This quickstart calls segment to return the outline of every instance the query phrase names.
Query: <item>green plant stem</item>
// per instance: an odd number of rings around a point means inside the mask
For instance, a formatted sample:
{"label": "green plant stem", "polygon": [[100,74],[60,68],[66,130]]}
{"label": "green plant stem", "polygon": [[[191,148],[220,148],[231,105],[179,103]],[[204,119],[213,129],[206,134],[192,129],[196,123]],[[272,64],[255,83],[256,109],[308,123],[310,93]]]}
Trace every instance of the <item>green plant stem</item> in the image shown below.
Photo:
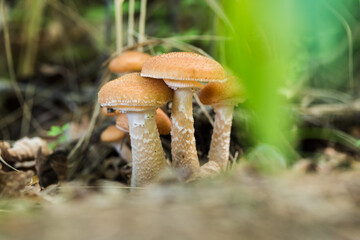
{"label": "green plant stem", "polygon": [[135,4],[135,0],[129,0],[129,4],[128,21],[128,46],[132,46],[134,43],[134,18]]}
{"label": "green plant stem", "polygon": [[26,15],[24,21],[22,29],[23,34],[22,37],[23,42],[25,42],[25,49],[21,54],[18,72],[19,75],[24,77],[33,75],[35,67],[38,46],[39,32],[41,26],[42,20],[43,11],[46,5],[46,1],[42,0],[34,0],[36,1],[26,2],[29,6],[28,7],[28,11],[26,11]]}
{"label": "green plant stem", "polygon": [[11,44],[9,31],[7,23],[7,17],[5,5],[5,1],[1,0],[1,11],[3,19],[4,25],[3,24],[4,30],[3,28],[4,34],[4,39],[6,58],[11,84],[17,98],[23,111],[23,114],[27,121],[32,123],[32,124],[36,130],[40,132],[45,132],[37,121],[33,120],[32,122],[30,109],[28,105],[24,100],[24,98],[21,93],[21,90],[19,86],[17,81],[13,63],[13,59],[11,49]]}
{"label": "green plant stem", "polygon": [[[139,27],[139,37],[138,42],[141,43],[145,41],[146,40],[145,35],[146,16],[146,10],[147,0],[141,0],[140,18]],[[144,48],[140,47],[140,51],[143,51],[143,49]]]}
{"label": "green plant stem", "polygon": [[123,23],[122,18],[122,6],[123,0],[114,0],[115,12],[116,38],[116,50],[117,54],[121,54],[122,50],[123,42],[122,31],[123,31],[122,27]]}

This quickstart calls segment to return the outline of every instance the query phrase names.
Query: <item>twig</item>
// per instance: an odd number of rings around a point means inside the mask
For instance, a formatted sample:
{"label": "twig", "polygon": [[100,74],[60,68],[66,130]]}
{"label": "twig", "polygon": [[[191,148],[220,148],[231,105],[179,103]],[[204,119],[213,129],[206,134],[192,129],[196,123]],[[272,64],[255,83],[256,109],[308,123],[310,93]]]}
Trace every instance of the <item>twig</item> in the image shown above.
{"label": "twig", "polygon": [[[80,157],[79,159],[78,153],[86,149],[90,141],[90,138],[94,129],[97,120],[99,115],[100,109],[97,99],[96,99],[94,103],[94,108],[91,119],[89,127],[85,135],[83,135],[76,145],[69,154],[68,157],[69,161],[68,170],[69,168],[68,175],[68,179],[70,179],[74,176],[77,169],[81,161]],[[111,75],[110,71],[107,69],[103,75],[102,77],[100,86],[101,86],[109,80]]]}
{"label": "twig", "polygon": [[332,122],[339,121],[337,122],[345,121],[352,122],[356,119],[359,119],[360,113],[360,99],[351,102],[346,104],[339,103],[335,104],[321,104],[306,108],[295,109],[295,112],[300,112],[302,118],[307,121],[312,122],[323,124],[328,124]]}
{"label": "twig", "polygon": [[355,89],[354,73],[353,68],[353,42],[352,38],[353,38],[351,29],[348,23],[347,22],[342,15],[338,13],[335,9],[331,7],[328,3],[324,2],[325,6],[329,9],[342,24],[344,27],[347,34],[348,44],[348,62],[349,68],[348,66],[349,82],[349,87],[351,92],[354,93]]}
{"label": "twig", "polygon": [[[19,172],[19,170],[13,167],[4,160],[1,156],[0,154],[0,162],[1,162],[6,166],[15,171]],[[0,152],[1,154],[1,150]]]}
{"label": "twig", "polygon": [[30,127],[31,122],[25,120],[27,119],[31,119],[32,117],[31,110],[33,105],[33,101],[34,101],[33,97],[35,90],[35,86],[31,84],[28,84],[26,88],[25,94],[27,105],[28,103],[29,112],[26,112],[24,107],[23,111],[23,115],[30,114],[27,118],[23,118],[22,120],[21,135],[24,136],[28,135]]}
{"label": "twig", "polygon": [[4,35],[5,49],[7,62],[11,83],[14,90],[17,98],[20,104],[22,105],[24,104],[24,100],[17,82],[16,76],[13,63],[13,59],[11,49],[10,42],[10,38],[9,31],[7,23],[7,18],[5,6],[5,1],[1,0],[1,6],[3,19],[4,25]]}
{"label": "twig", "polygon": [[109,51],[110,51],[110,47],[107,46],[102,43],[101,36],[104,36],[97,29],[87,23],[79,14],[69,7],[61,2],[62,1],[51,0],[47,0],[48,4],[74,22],[86,32],[90,35],[95,42],[94,47],[95,47],[100,50],[104,50],[102,49],[104,48]]}
{"label": "twig", "polygon": [[[179,37],[161,38],[163,39],[152,38],[146,41],[133,44],[134,45],[124,47],[123,50],[124,51],[134,50],[140,47],[142,47],[146,46],[153,45],[167,44],[173,47],[179,48],[181,50],[190,51],[194,51],[206,56],[212,58],[212,57],[202,50],[190,44],[180,42],[174,43],[172,43],[179,39],[182,40],[206,40],[204,41],[211,40],[220,41],[229,40],[227,39],[229,38],[213,36],[206,35],[202,36],[189,36]],[[103,62],[102,67],[105,67],[110,61],[112,59],[118,55],[115,51],[106,61]],[[184,45],[184,47],[181,46]]]}
{"label": "twig", "polygon": [[210,123],[212,126],[213,127],[214,127],[214,123],[211,117],[207,111],[205,107],[201,102],[198,97],[196,93],[193,94],[193,95],[195,99],[201,110],[208,119]]}
{"label": "twig", "polygon": [[29,108],[22,95],[21,92],[20,88],[17,82],[16,76],[13,63],[13,59],[11,50],[9,30],[8,28],[7,21],[6,13],[5,2],[4,0],[1,0],[1,8],[4,24],[4,37],[5,47],[6,57],[11,83],[12,86],[15,92],[15,94],[24,112],[24,116],[26,117],[29,122],[31,122],[35,129],[39,131],[43,131],[43,130],[39,124],[34,120],[33,122],[31,119],[31,114],[29,110]]}
{"label": "twig", "polygon": [[186,51],[190,51],[198,53],[207,57],[212,58],[212,57],[203,50],[200,48],[196,47],[193,45],[182,42],[171,41],[169,42],[165,40],[165,43],[171,44],[171,45],[176,47],[181,50]]}

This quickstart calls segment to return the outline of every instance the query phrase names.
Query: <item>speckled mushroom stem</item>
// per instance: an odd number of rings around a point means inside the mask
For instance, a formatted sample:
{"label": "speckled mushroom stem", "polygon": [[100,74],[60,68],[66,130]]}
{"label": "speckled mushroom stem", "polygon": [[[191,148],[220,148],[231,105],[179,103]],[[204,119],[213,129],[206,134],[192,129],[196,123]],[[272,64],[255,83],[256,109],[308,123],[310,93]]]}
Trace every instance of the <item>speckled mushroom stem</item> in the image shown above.
{"label": "speckled mushroom stem", "polygon": [[221,170],[224,170],[227,166],[229,158],[230,137],[232,121],[233,112],[234,106],[227,104],[218,104],[213,106],[215,111],[215,119],[214,126],[209,153],[209,162],[212,161],[216,162],[220,167]]}
{"label": "speckled mushroom stem", "polygon": [[193,93],[191,88],[180,88],[175,91],[172,106],[172,113],[171,118],[172,122],[171,135],[171,141],[172,157],[173,165],[179,173],[182,180],[185,180],[197,174],[199,170],[199,163],[196,148],[196,144],[194,134],[194,123],[192,105],[192,99]]}
{"label": "speckled mushroom stem", "polygon": [[154,110],[150,110],[139,112],[128,112],[127,114],[129,125],[129,131],[131,139],[132,151],[132,158],[133,162],[132,167],[132,173],[131,186],[135,187],[144,185],[155,181],[161,171],[165,166],[165,158],[155,120],[156,111]]}
{"label": "speckled mushroom stem", "polygon": [[221,172],[221,169],[217,162],[211,161],[209,161],[200,167],[200,171],[198,176],[196,177],[201,178],[203,178],[215,176],[217,173]]}

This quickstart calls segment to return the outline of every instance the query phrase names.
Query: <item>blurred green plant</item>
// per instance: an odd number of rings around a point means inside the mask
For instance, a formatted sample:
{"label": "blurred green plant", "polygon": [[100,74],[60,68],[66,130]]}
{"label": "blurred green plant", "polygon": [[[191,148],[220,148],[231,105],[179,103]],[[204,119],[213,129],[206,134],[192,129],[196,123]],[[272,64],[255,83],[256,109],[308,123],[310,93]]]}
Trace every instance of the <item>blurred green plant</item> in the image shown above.
{"label": "blurred green plant", "polygon": [[279,89],[284,86],[288,64],[297,51],[291,44],[298,33],[296,29],[291,23],[297,22],[296,8],[293,1],[284,0],[264,1],[259,0],[229,1],[222,1],[222,10],[213,3],[212,7],[215,8],[220,20],[218,27],[219,34],[228,36],[232,39],[224,43],[219,49],[220,59],[230,73],[240,77],[248,94],[248,100],[244,106],[252,113],[252,119],[250,123],[251,135],[255,144],[255,150],[261,148],[256,146],[267,146],[267,149],[285,155],[277,158],[280,162],[279,166],[283,165],[283,157],[288,163],[294,160],[289,149],[289,144],[284,144],[284,140],[293,143],[292,136],[286,133],[292,124],[282,108],[286,100],[279,94]]}
{"label": "blurred green plant", "polygon": [[[224,0],[220,1],[212,0],[207,0],[209,5],[217,15],[218,19],[216,23],[217,35],[228,36],[231,40],[217,44],[217,56],[227,69],[229,73],[240,77],[247,92],[248,99],[244,106],[251,113],[250,130],[250,135],[256,151],[264,145],[282,155],[288,164],[294,162],[298,156],[294,150],[296,137],[291,130],[295,127],[295,119],[286,109],[290,103],[282,92],[286,92],[305,84],[314,85],[311,81],[322,74],[322,87],[326,89],[334,86],[335,90],[340,85],[344,86],[344,77],[337,78],[329,75],[326,69],[336,76],[345,75],[347,89],[354,87],[352,76],[352,53],[351,28],[346,19],[348,15],[343,12],[353,12],[353,4],[342,4],[342,1],[281,0],[268,1],[264,0]],[[345,38],[345,48],[339,49],[338,44]],[[341,67],[333,67],[341,60]],[[335,84],[328,84],[334,80]],[[249,158],[255,154],[248,154]],[[283,159],[279,157],[279,162]]]}
{"label": "blurred green plant", "polygon": [[49,144],[49,146],[52,150],[56,148],[58,146],[66,142],[67,140],[65,132],[69,129],[69,123],[68,123],[61,126],[51,126],[50,130],[48,131],[47,135],[51,137],[56,137],[56,141]]}

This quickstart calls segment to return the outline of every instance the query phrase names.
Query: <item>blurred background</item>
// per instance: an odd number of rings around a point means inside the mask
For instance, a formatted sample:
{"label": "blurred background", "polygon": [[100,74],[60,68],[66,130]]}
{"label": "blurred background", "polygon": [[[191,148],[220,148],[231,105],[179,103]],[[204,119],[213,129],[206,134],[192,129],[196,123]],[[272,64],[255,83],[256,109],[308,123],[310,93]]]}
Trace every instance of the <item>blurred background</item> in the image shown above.
{"label": "blurred background", "polygon": [[[114,1],[56,1],[5,1],[6,22],[1,14],[1,52],[0,61],[1,93],[1,114],[6,117],[1,120],[0,133],[1,139],[16,139],[22,136],[38,134],[43,135],[53,125],[60,125],[74,121],[78,121],[83,116],[88,115],[92,105],[87,104],[96,100],[100,79],[105,67],[104,63],[115,50],[115,26]],[[191,50],[182,42],[191,43],[208,51],[214,48],[212,37],[206,37],[202,39],[201,35],[215,35],[213,24],[214,15],[203,1],[149,1],[147,9],[146,33],[151,39],[170,38],[169,43],[155,45],[145,49],[152,53],[157,54],[174,50],[176,46],[184,50]],[[24,114],[11,85],[9,67],[7,63],[4,36],[5,24],[8,31],[9,49],[12,56],[12,69],[15,73],[18,89],[30,106],[31,122],[27,118],[24,123],[20,124]],[[126,47],[126,40],[128,5],[128,0],[123,3],[124,38]],[[135,31],[138,31],[138,23],[140,7],[140,1],[136,1],[135,10]]]}
{"label": "blurred background", "polygon": [[[143,50],[153,55],[173,51],[193,51],[211,56],[223,64],[228,72],[239,77],[247,92],[247,100],[235,109],[231,150],[233,157],[241,157],[245,151],[247,158],[270,169],[283,168],[330,145],[341,149],[350,154],[358,153],[360,133],[359,104],[356,100],[359,94],[359,72],[357,67],[359,60],[359,2],[355,0],[310,1],[284,0],[265,1],[167,0],[150,0],[146,9],[146,43]],[[38,0],[34,1],[2,1],[0,24],[1,37],[0,42],[1,53],[0,58],[0,139],[15,140],[25,136],[41,136],[53,143],[53,148],[64,143],[70,144],[69,151],[81,136],[88,134],[90,138],[105,127],[93,112],[96,105],[98,89],[105,80],[115,78],[107,72],[107,64],[115,49],[114,1],[103,1]],[[211,125],[196,105],[194,115],[197,120],[195,124],[199,153],[205,160],[208,149]],[[123,1],[123,29],[124,47],[130,47],[127,42],[127,31],[129,2]],[[140,1],[135,2],[135,39],[137,39],[140,10]],[[206,111],[213,115],[212,109],[207,106]],[[263,156],[272,156],[271,160]]]}

